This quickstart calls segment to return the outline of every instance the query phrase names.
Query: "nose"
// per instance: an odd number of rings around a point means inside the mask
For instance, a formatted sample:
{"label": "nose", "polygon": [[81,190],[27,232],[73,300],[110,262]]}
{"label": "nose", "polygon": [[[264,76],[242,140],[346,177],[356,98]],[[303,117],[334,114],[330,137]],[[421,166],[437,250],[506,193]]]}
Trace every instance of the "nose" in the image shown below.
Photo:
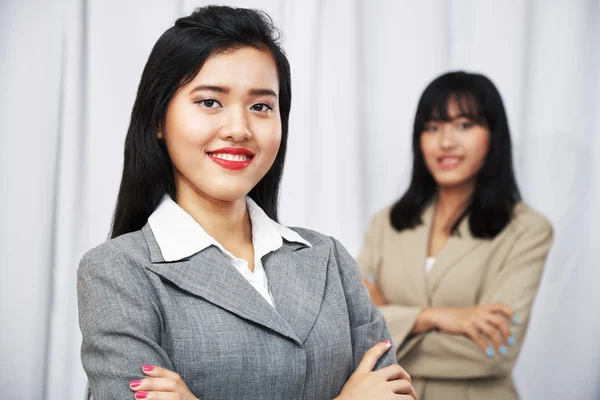
{"label": "nose", "polygon": [[449,124],[443,124],[441,128],[440,141],[440,147],[443,149],[450,149],[456,146],[456,140],[455,131],[454,127]]}
{"label": "nose", "polygon": [[242,107],[233,107],[228,110],[229,111],[225,116],[226,120],[221,130],[220,135],[221,139],[234,142],[241,142],[248,141],[252,136],[248,121],[246,110]]}

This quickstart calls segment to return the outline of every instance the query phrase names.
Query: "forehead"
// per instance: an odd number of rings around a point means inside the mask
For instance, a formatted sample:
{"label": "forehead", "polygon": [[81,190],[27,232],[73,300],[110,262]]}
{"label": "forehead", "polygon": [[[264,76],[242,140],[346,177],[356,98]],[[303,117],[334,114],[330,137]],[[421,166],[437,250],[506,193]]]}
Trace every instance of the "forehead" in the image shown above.
{"label": "forehead", "polygon": [[462,116],[472,118],[478,119],[481,113],[479,105],[474,95],[466,93],[451,93],[448,95],[437,99],[430,109],[428,119],[449,121]]}
{"label": "forehead", "polygon": [[450,118],[455,118],[463,114],[463,109],[467,108],[463,103],[462,108],[460,102],[454,97],[452,97],[448,99],[447,104],[447,113]]}
{"label": "forehead", "polygon": [[227,87],[233,91],[237,89],[244,91],[250,89],[270,89],[278,93],[278,74],[276,65],[273,57],[270,52],[250,47],[241,47],[241,48],[229,50],[210,56],[206,61],[196,76],[189,84],[196,85],[201,84],[221,86]]}

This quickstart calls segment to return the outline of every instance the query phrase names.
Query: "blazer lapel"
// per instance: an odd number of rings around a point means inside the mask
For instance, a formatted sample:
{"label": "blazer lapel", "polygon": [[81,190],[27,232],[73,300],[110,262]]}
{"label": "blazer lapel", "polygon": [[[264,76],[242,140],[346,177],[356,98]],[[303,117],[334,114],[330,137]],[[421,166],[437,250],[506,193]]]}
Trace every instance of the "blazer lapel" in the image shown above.
{"label": "blazer lapel", "polygon": [[470,253],[478,246],[482,243],[482,240],[472,236],[468,225],[468,216],[464,218],[459,227],[458,235],[451,235],[445,246],[436,258],[436,261],[429,275],[428,284],[429,292],[432,297],[441,281],[451,268]]}
{"label": "blazer lapel", "polygon": [[263,257],[263,263],[277,312],[286,320],[302,343],[305,341],[317,318],[323,300],[330,249],[326,246],[318,246],[308,247],[295,243],[284,241],[283,247]]}
{"label": "blazer lapel", "polygon": [[[214,246],[207,248],[188,259],[175,262],[165,262],[150,228],[147,224],[142,230],[148,244],[151,255],[151,262],[147,268],[186,291],[202,298],[242,318],[266,327],[301,344],[300,340],[288,322],[272,307],[268,303],[235,268],[231,263],[227,256]],[[279,307],[277,298],[275,298],[275,306]],[[286,303],[282,301],[282,306]]]}
{"label": "blazer lapel", "polygon": [[422,224],[411,230],[406,230],[399,233],[402,237],[403,246],[397,249],[403,253],[398,255],[402,257],[404,266],[407,274],[405,278],[411,286],[416,292],[421,304],[428,305],[430,299],[425,272],[425,262],[428,252],[429,239],[433,216],[434,208],[430,206],[423,212],[422,219]]}

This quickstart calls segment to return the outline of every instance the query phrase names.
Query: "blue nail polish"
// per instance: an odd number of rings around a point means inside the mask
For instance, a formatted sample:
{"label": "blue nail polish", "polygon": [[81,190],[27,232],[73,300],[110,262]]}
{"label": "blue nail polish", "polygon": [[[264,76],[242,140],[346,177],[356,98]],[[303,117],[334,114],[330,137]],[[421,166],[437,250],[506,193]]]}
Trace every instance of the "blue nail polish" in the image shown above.
{"label": "blue nail polish", "polygon": [[490,347],[489,347],[486,349],[486,353],[488,357],[493,357],[495,353],[494,352],[492,348]]}
{"label": "blue nail polish", "polygon": [[517,315],[514,315],[513,317],[513,321],[516,325],[519,321],[519,319]]}
{"label": "blue nail polish", "polygon": [[504,356],[505,355],[507,354],[507,349],[504,345],[499,348],[499,350],[500,354]]}
{"label": "blue nail polish", "polygon": [[514,337],[510,336],[512,337],[509,337],[508,342],[510,346],[514,346],[515,345],[515,341]]}

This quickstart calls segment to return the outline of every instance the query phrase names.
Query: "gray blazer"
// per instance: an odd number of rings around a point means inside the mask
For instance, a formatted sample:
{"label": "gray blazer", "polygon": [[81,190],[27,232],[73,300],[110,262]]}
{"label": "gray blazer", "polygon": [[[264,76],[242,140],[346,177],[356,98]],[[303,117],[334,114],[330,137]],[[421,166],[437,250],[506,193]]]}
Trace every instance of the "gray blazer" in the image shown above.
{"label": "gray blazer", "polygon": [[[165,262],[150,227],[146,225],[143,229],[108,241],[87,253],[82,259],[78,272],[79,321],[83,336],[82,360],[95,400],[134,398],[129,386],[129,380],[144,378],[140,368],[145,364],[158,365],[178,372],[192,392],[202,400],[221,399],[332,399],[338,394],[368,348],[390,336],[383,317],[371,301],[354,260],[336,240],[308,230],[296,229],[313,247],[285,241],[281,248],[262,258],[276,308],[272,308],[267,302],[230,263],[221,251],[212,246],[187,259],[175,262]],[[393,351],[388,351],[375,368],[397,363]]]}

